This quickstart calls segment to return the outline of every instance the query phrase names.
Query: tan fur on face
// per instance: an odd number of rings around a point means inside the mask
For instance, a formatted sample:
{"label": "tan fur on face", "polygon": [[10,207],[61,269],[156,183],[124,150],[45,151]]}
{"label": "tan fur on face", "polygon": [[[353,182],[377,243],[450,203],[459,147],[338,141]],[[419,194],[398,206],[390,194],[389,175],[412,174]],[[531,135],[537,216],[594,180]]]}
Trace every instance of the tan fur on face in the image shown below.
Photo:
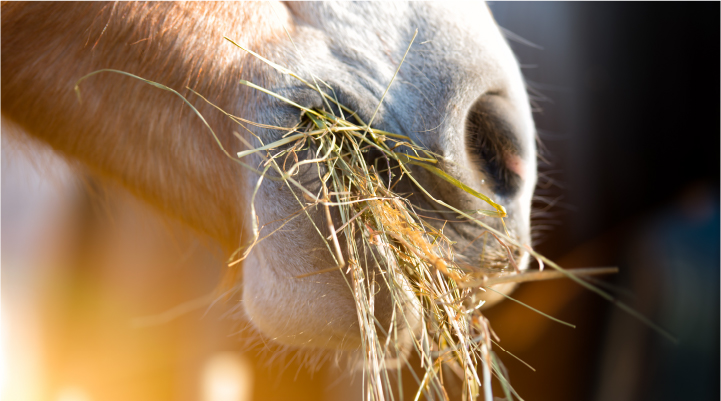
{"label": "tan fur on face", "polygon": [[[72,87],[79,78],[98,69],[109,68],[125,71],[159,82],[186,93],[186,86],[208,95],[220,106],[231,112],[238,112],[239,77],[248,77],[249,70],[244,71],[245,56],[222,38],[226,34],[261,50],[278,38],[283,29],[273,14],[283,17],[284,8],[271,3],[102,3],[85,2],[81,3],[3,3],[2,9],[2,111],[4,116],[11,119],[64,154],[80,160],[103,175],[119,181],[140,197],[222,242],[230,251],[240,244],[243,211],[239,169],[218,148],[208,133],[177,98],[127,77],[105,74],[85,81],[81,87],[83,102],[79,104]],[[226,147],[238,148],[226,119],[199,104],[210,123],[217,131]]]}

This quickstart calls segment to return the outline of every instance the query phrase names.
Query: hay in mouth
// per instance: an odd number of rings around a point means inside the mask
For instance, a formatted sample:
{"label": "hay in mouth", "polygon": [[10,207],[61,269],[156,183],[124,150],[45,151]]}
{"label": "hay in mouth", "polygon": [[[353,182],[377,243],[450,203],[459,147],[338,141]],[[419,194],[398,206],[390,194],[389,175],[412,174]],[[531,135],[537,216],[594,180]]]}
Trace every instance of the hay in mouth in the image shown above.
{"label": "hay in mouth", "polygon": [[[264,173],[271,169],[295,191],[299,208],[322,207],[325,211],[328,236],[317,229],[336,263],[335,267],[303,275],[297,278],[342,269],[355,301],[362,342],[365,392],[373,400],[393,399],[387,360],[395,358],[408,365],[405,351],[397,341],[402,331],[411,332],[411,347],[419,356],[425,371],[414,399],[425,393],[427,398],[447,399],[441,372],[442,365],[449,366],[464,382],[464,399],[477,399],[482,388],[486,399],[492,399],[491,376],[497,376],[509,399],[514,393],[492,348],[492,331],[480,308],[484,302],[475,300],[487,279],[521,275],[513,256],[524,252],[507,231],[501,232],[492,228],[476,216],[481,215],[502,220],[507,215],[504,208],[485,195],[464,184],[437,167],[439,156],[418,145],[409,137],[372,128],[373,115],[367,123],[335,98],[333,92],[320,89],[325,84],[314,76],[312,84],[294,73],[233,42],[239,47],[283,73],[292,76],[321,95],[326,103],[325,109],[309,109],[247,81],[243,83],[301,110],[301,123],[288,129],[280,140],[266,145],[257,137],[262,146],[238,153],[239,159],[256,153],[262,156]],[[490,250],[477,266],[458,262],[453,242],[444,233],[419,215],[412,204],[393,189],[401,179],[409,180],[438,207],[485,229],[507,252],[499,252],[499,247],[482,247]],[[491,207],[471,213],[457,209],[434,197],[415,179],[411,166],[424,169],[487,203]],[[393,311],[390,325],[383,328],[374,315],[374,298],[380,286],[385,286],[391,295]],[[321,190],[314,194],[293,179],[300,164],[316,163],[322,166],[318,171]],[[314,151],[314,158],[298,161],[297,152]],[[340,221],[340,227],[335,227],[331,207]],[[254,225],[254,239],[258,240],[258,229]],[[247,256],[250,245],[239,259]]]}

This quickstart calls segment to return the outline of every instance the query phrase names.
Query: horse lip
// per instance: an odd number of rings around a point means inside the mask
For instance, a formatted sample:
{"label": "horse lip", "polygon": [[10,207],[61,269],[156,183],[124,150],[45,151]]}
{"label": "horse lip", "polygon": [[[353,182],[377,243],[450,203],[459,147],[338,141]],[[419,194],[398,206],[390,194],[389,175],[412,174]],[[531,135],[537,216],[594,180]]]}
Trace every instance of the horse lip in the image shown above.
{"label": "horse lip", "polygon": [[[380,96],[375,93],[373,86],[369,85],[367,81],[377,83],[379,89],[382,85],[370,79],[359,80],[355,79],[348,84],[341,84],[337,81],[332,80],[326,81],[334,90],[334,94],[337,98],[338,102],[354,111],[366,124],[371,123],[371,128],[381,129],[385,131],[399,134],[409,136],[408,132],[396,116],[399,112],[395,111],[394,109],[392,96],[386,96],[381,103],[382,91]],[[369,120],[374,117],[372,122]]]}

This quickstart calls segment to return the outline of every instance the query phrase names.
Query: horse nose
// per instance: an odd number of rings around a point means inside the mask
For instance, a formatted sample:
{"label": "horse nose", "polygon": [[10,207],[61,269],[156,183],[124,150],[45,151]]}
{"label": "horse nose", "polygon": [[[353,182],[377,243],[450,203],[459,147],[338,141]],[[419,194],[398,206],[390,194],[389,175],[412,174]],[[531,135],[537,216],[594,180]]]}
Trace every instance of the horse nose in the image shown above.
{"label": "horse nose", "polygon": [[483,95],[473,103],[468,111],[465,123],[465,133],[466,147],[472,164],[482,172],[486,179],[486,183],[498,196],[509,198],[516,197],[529,175],[527,161],[529,150],[523,139],[523,129],[519,125],[518,111],[508,99],[501,95],[492,93]]}

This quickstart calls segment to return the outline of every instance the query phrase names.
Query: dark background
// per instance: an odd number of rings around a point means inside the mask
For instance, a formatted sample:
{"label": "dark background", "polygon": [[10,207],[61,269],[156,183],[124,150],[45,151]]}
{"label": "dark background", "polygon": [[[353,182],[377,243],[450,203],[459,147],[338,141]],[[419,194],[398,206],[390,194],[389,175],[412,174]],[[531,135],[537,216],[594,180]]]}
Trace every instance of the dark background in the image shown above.
{"label": "dark background", "polygon": [[525,400],[710,400],[719,398],[719,74],[719,3],[508,3],[489,3],[498,24],[503,27],[524,72],[533,99],[542,159],[535,218],[538,250],[567,267],[618,266],[622,273],[604,280],[609,291],[656,322],[680,341],[676,345],[604,300],[572,283],[541,283],[524,285],[515,295],[539,309],[577,325],[575,330],[548,321],[516,305],[503,304],[487,312],[502,345],[538,370],[533,372],[507,355],[503,356],[514,386]]}

